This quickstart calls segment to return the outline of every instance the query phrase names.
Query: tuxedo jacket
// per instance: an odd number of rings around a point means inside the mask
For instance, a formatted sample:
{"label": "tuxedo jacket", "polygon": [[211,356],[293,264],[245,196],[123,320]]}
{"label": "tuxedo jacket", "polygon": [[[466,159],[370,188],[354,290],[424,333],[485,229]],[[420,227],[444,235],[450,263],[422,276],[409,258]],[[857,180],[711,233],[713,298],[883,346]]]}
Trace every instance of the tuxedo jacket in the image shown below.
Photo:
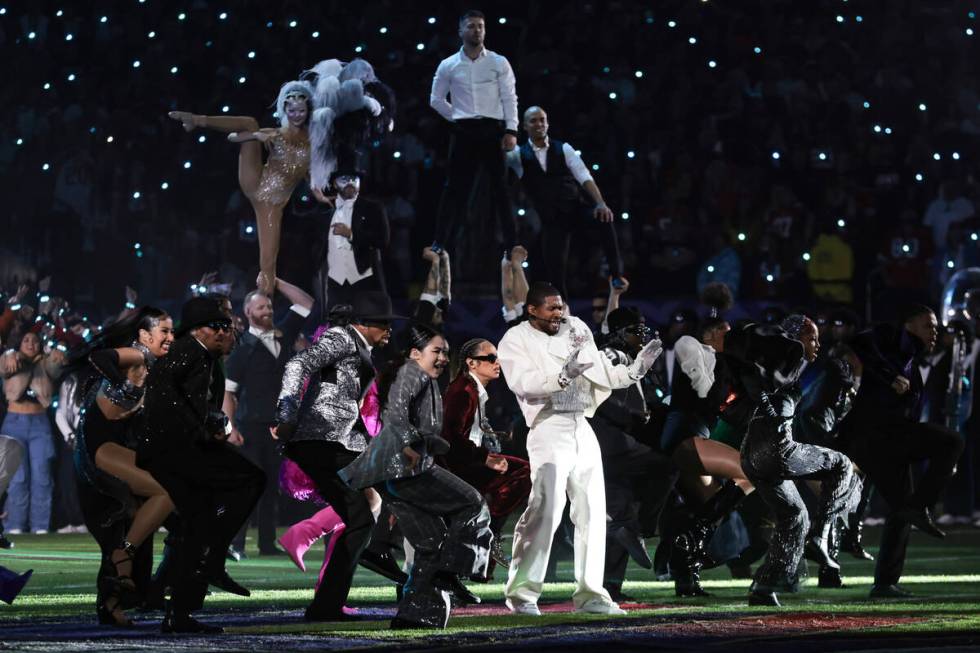
{"label": "tuxedo jacket", "polygon": [[[390,239],[390,229],[384,206],[378,202],[360,196],[355,200],[352,212],[351,227],[352,234],[351,243],[356,266],[359,273],[364,273],[368,268],[373,268],[373,275],[380,279],[384,279],[381,254],[388,246]],[[327,213],[324,226],[319,230],[319,237],[316,247],[316,260],[321,262],[320,266],[322,277],[326,280],[327,256],[330,232],[330,223],[335,212],[331,208]]]}
{"label": "tuxedo jacket", "polygon": [[226,361],[226,377],[238,386],[235,392],[238,402],[235,418],[236,423],[253,423],[270,424],[274,422],[278,396],[286,364],[294,354],[293,346],[306,318],[290,309],[287,314],[276,326],[276,340],[281,348],[278,357],[274,356],[258,337],[249,332],[245,333]]}
{"label": "tuxedo jacket", "polygon": [[142,466],[166,459],[177,460],[198,445],[210,441],[215,434],[223,430],[223,420],[218,419],[216,406],[220,406],[220,399],[223,395],[224,377],[219,361],[188,333],[174,341],[167,355],[156,362],[147,375],[143,417],[137,452],[138,463]]}
{"label": "tuxedo jacket", "polygon": [[369,352],[360,335],[350,326],[337,326],[326,331],[314,345],[292,357],[286,364],[283,376],[276,417],[278,422],[297,425],[291,441],[316,440],[339,443],[350,451],[361,452],[367,446],[368,438],[359,413],[360,403],[374,378],[375,372]]}

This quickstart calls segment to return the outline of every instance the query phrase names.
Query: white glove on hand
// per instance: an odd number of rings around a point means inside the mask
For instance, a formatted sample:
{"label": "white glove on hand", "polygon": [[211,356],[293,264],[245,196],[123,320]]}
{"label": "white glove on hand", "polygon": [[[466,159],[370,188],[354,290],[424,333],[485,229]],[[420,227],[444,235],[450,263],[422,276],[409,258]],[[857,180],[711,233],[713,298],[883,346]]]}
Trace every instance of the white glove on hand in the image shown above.
{"label": "white glove on hand", "polygon": [[643,347],[637,355],[636,359],[630,367],[629,372],[630,377],[637,380],[645,376],[662,352],[662,342],[658,339],[653,339]]}
{"label": "white glove on hand", "polygon": [[587,370],[593,366],[592,362],[581,363],[577,359],[582,347],[579,346],[574,348],[565,363],[560,376],[570,381],[582,375]]}

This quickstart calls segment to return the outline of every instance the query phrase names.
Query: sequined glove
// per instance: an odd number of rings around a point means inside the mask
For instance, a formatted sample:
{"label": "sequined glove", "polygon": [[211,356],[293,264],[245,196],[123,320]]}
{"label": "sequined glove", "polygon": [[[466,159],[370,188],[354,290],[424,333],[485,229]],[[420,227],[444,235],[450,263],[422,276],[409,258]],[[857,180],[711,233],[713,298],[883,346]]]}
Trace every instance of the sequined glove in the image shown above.
{"label": "sequined glove", "polygon": [[593,366],[593,362],[588,362],[582,363],[577,360],[582,347],[580,344],[574,348],[567,359],[559,375],[559,384],[564,388],[573,380],[581,375]]}
{"label": "sequined glove", "polygon": [[658,339],[653,339],[643,347],[637,355],[636,359],[631,365],[629,369],[629,375],[632,379],[637,380],[643,378],[653,365],[662,352],[662,342]]}
{"label": "sequined glove", "polygon": [[277,405],[276,414],[277,428],[276,435],[278,439],[284,442],[288,441],[295,430],[299,406],[299,401],[293,397],[288,396],[280,399]]}

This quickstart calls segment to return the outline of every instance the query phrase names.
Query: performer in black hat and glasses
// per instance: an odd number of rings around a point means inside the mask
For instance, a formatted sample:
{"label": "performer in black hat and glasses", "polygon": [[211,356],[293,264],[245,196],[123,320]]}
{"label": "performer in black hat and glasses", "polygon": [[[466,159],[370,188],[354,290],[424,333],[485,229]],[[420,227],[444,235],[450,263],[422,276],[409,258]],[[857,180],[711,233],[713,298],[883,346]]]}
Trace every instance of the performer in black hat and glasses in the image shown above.
{"label": "performer in black hat and glasses", "polygon": [[330,315],[333,325],[313,346],[293,357],[286,365],[276,413],[277,425],[272,428],[273,435],[285,442],[285,455],[292,460],[313,480],[320,495],[338,514],[346,526],[338,538],[313,600],[306,610],[306,619],[313,621],[335,621],[352,619],[342,612],[357,564],[369,542],[374,520],[369,503],[363,492],[351,488],[338,477],[337,471],[351,463],[367,446],[369,438],[359,413],[359,406],[376,374],[370,357],[372,347],[386,345],[390,337],[392,321],[402,317],[393,314],[390,298],[383,291],[366,291],[355,295],[351,306],[334,307]]}
{"label": "performer in black hat and glasses", "polygon": [[137,451],[137,465],[147,470],[167,491],[181,516],[186,533],[179,546],[172,598],[162,625],[163,632],[215,633],[222,629],[195,621],[190,613],[202,607],[209,580],[225,577],[224,558],[229,544],[261,495],[265,482],[265,474],[225,443],[227,420],[219,408],[225,381],[218,362],[226,349],[227,340],[234,337],[231,321],[213,298],[195,297],[184,304],[176,339],[169,351],[174,357],[161,360],[146,377],[145,418]]}

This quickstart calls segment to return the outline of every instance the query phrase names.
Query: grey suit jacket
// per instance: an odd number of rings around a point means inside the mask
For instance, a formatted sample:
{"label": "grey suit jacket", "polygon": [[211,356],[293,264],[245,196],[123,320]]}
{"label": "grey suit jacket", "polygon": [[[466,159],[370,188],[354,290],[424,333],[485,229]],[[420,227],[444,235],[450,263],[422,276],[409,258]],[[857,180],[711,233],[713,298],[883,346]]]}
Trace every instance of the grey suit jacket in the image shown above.
{"label": "grey suit jacket", "polygon": [[360,336],[350,327],[337,326],[330,329],[310,348],[296,355],[286,364],[277,410],[277,422],[297,425],[289,441],[319,440],[339,443],[349,450],[359,452],[367,447],[368,437],[360,418],[359,405],[375,374],[369,353]]}
{"label": "grey suit jacket", "polygon": [[[352,487],[358,489],[372,486],[384,481],[418,475],[430,469],[434,465],[433,452],[429,451],[427,439],[439,438],[443,412],[441,395],[437,383],[412,360],[408,360],[399,370],[390,390],[382,415],[383,428],[356,460],[338,472],[339,476]],[[402,451],[407,446],[411,446],[423,456],[414,468]]]}

